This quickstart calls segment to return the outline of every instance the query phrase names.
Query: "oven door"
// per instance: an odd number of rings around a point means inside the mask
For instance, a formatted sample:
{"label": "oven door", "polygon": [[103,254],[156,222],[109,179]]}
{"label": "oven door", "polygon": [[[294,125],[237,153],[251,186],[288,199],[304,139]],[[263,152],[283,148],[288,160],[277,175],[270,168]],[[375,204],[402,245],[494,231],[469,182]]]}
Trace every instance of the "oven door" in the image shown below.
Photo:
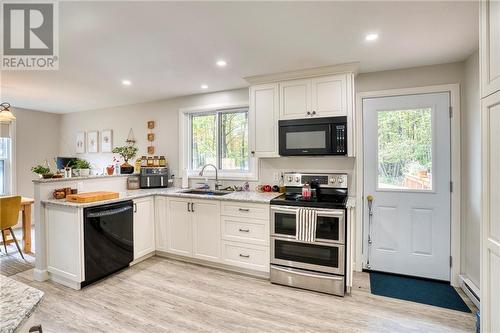
{"label": "oven door", "polygon": [[332,146],[332,130],[330,124],[313,124],[309,125],[292,125],[280,126],[279,131],[279,154],[283,156],[318,155],[330,155],[334,154]]}
{"label": "oven door", "polygon": [[315,271],[343,275],[344,271],[345,252],[344,245],[337,244],[316,242],[312,243],[298,241],[294,240],[271,237],[271,263],[274,264],[288,267],[299,268]]}
{"label": "oven door", "polygon": [[[317,242],[344,244],[345,242],[345,211],[340,209],[316,209],[317,213],[316,238]],[[298,209],[297,207],[284,206],[271,206],[271,235],[276,237],[292,239],[292,240],[296,238],[296,213]]]}

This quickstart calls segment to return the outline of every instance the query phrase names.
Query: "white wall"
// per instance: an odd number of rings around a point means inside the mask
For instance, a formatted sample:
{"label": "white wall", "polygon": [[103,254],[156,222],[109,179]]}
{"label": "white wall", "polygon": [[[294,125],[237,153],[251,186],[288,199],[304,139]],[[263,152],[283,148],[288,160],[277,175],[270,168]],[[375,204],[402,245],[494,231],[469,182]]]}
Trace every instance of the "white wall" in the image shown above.
{"label": "white wall", "polygon": [[479,288],[480,284],[480,239],[481,191],[481,163],[480,108],[479,77],[479,53],[477,51],[469,57],[465,63],[465,69],[464,102],[465,106],[462,111],[462,213],[461,217],[462,229],[462,245],[461,249],[462,269],[462,274],[466,276]]}
{"label": "white wall", "polygon": [[34,189],[32,179],[38,177],[31,172],[31,167],[37,164],[43,164],[46,159],[50,164],[51,168],[55,167],[53,160],[58,154],[61,124],[61,115],[57,114],[13,107],[11,110],[16,117],[15,126],[15,162],[16,164],[15,193],[23,196],[30,197],[34,196]]}

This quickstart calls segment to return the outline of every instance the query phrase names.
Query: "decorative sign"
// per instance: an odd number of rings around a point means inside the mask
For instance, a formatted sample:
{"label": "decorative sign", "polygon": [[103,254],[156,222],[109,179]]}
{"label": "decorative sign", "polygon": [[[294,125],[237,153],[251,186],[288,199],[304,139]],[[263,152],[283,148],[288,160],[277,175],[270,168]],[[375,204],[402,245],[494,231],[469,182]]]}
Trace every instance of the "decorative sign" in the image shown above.
{"label": "decorative sign", "polygon": [[108,153],[112,152],[113,146],[113,131],[111,130],[102,130],[101,133],[101,152],[108,152]]}
{"label": "decorative sign", "polygon": [[76,153],[85,153],[86,143],[85,136],[85,132],[77,132],[75,145],[76,143],[76,150],[75,148]]}
{"label": "decorative sign", "polygon": [[97,153],[98,151],[98,132],[96,131],[89,131],[87,134],[87,152],[90,153]]}
{"label": "decorative sign", "polygon": [[148,121],[147,124],[148,129],[154,129],[155,127],[155,121]]}
{"label": "decorative sign", "polygon": [[155,152],[155,147],[153,146],[148,146],[147,149],[147,151],[149,155],[153,155]]}

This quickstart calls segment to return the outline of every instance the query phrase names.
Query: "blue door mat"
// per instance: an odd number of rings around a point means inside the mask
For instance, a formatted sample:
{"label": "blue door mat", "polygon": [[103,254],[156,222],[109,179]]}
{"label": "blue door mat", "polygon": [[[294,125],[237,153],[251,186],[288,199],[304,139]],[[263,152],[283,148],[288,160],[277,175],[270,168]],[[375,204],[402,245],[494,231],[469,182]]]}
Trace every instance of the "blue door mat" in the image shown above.
{"label": "blue door mat", "polygon": [[369,272],[370,276],[371,294],[420,303],[470,313],[471,311],[453,287],[449,283],[431,280],[396,275],[377,272]]}

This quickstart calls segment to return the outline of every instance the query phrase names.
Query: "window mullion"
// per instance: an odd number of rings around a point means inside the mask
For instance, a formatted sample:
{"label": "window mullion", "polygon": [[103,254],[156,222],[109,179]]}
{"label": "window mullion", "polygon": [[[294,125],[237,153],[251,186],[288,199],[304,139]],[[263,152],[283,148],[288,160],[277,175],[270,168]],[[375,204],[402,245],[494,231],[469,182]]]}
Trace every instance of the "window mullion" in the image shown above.
{"label": "window mullion", "polygon": [[217,119],[217,143],[216,141],[217,147],[217,153],[216,151],[217,159],[217,167],[220,171],[222,168],[222,120],[221,113],[217,111],[216,115]]}

